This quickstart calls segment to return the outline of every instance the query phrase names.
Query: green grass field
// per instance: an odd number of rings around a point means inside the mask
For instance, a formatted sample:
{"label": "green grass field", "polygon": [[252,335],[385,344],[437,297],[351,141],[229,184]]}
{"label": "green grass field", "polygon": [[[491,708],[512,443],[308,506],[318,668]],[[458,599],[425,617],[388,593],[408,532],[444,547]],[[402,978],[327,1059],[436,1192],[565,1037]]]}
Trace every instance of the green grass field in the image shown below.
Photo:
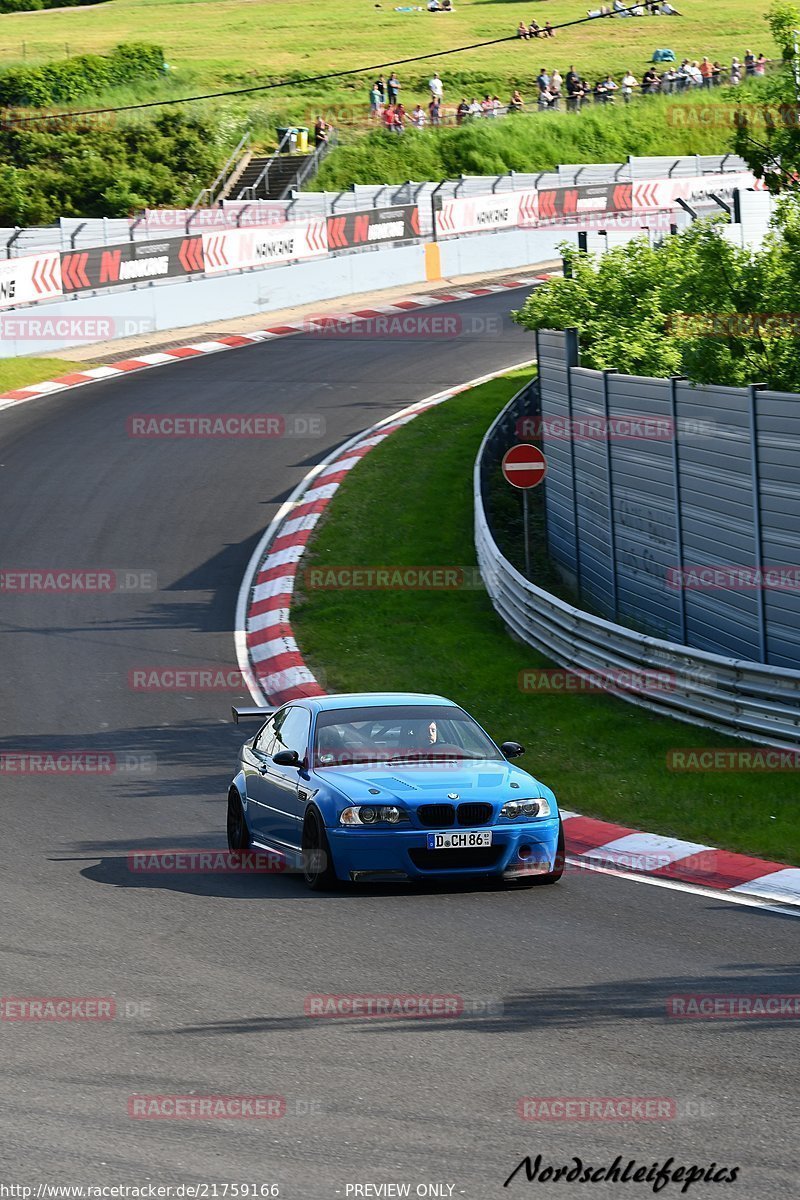
{"label": "green grass field", "polygon": [[[589,0],[525,3],[520,0],[457,0],[454,14],[400,13],[386,0],[379,6],[372,0],[328,0],[322,8],[308,0],[224,0],[113,0],[100,6],[2,15],[4,62],[38,62],[86,51],[105,52],[122,41],[151,40],[163,45],[175,82],[217,88],[379,64],[392,59],[442,52],[471,42],[494,39],[513,33],[521,17],[556,23],[586,16]],[[558,65],[563,74],[571,63],[588,76],[609,70],[618,75],[629,66],[639,74],[657,46],[670,46],[679,58],[707,55],[727,63],[734,53],[741,58],[748,47],[772,57],[778,54],[762,16],[766,7],[741,0],[679,0],[683,17],[599,20],[557,32],[553,40],[508,43],[398,68],[407,102],[423,95],[423,86],[435,68],[442,74],[450,97],[465,88],[493,85],[504,92],[512,82],[530,93],[541,64]],[[340,107],[339,117],[345,121],[353,104],[360,111],[365,104],[372,70],[361,77],[263,94],[269,114],[313,117],[318,108]]]}
{"label": "green grass field", "polygon": [[[524,693],[518,686],[519,671],[547,665],[545,658],[508,637],[483,590],[395,592],[306,590],[291,615],[299,646],[322,683],[330,690],[412,690],[447,694],[477,715],[496,739],[516,738],[529,748],[522,765],[554,788],[564,807],[628,825],[800,864],[800,830],[796,818],[797,780],[786,774],[674,774],[665,767],[670,748],[742,745],[703,729],[653,716],[609,695]],[[316,533],[303,566],[398,565],[473,566],[471,464],[487,426],[525,378],[519,373],[458,396],[414,421],[375,449],[349,474]]]}
{"label": "green grass field", "polygon": [[[0,395],[26,385],[52,379],[75,371],[80,368],[75,362],[57,358],[24,358],[0,359]],[[86,362],[79,365],[85,369],[96,364]]]}

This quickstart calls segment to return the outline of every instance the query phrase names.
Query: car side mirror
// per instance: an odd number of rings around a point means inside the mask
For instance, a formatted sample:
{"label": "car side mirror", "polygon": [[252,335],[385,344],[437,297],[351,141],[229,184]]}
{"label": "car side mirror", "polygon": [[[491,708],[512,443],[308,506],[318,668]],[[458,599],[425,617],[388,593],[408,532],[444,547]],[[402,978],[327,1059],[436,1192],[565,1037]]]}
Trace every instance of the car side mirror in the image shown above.
{"label": "car side mirror", "polygon": [[272,756],[272,760],[276,765],[290,767],[299,767],[301,761],[296,750],[285,749],[277,752]]}
{"label": "car side mirror", "polygon": [[507,759],[512,759],[520,757],[525,753],[525,749],[520,743],[513,741],[504,741],[500,747],[501,751]]}

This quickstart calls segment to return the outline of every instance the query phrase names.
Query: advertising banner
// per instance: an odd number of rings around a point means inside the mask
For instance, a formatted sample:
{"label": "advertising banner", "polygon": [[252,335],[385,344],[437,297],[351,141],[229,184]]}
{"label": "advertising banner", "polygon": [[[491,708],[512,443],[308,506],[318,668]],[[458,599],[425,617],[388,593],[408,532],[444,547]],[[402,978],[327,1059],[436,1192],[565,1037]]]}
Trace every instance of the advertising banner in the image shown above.
{"label": "advertising banner", "polygon": [[538,205],[538,193],[534,190],[452,199],[445,199],[435,217],[437,236],[442,237],[491,229],[529,227],[537,225]]}
{"label": "advertising banner", "polygon": [[168,239],[157,242],[153,241],[129,242],[61,254],[61,276],[65,295],[86,290],[164,278],[174,278],[203,272],[205,268],[201,235],[191,237]]}
{"label": "advertising banner", "polygon": [[736,188],[746,189],[758,187],[759,183],[750,172],[731,172],[722,174],[642,181],[636,181],[632,186],[632,207],[636,211],[675,208],[679,197],[691,205],[695,201],[704,202],[712,192],[728,202]]}
{"label": "advertising banner", "polygon": [[256,267],[324,255],[328,252],[327,228],[325,218],[294,224],[288,224],[273,228],[240,229],[217,233],[203,233],[202,238],[206,272],[211,274]]}
{"label": "advertising banner", "polygon": [[551,220],[560,220],[598,213],[630,211],[632,206],[632,185],[628,183],[619,184],[607,183],[561,187],[552,189],[545,189],[539,192],[539,218],[542,225]]}
{"label": "advertising banner", "polygon": [[327,218],[328,249],[342,249],[391,241],[414,240],[420,237],[419,210],[415,205],[381,208],[354,211]]}
{"label": "advertising banner", "polygon": [[8,308],[23,304],[28,304],[62,295],[62,288],[59,251],[52,251],[33,256],[26,256],[0,261],[0,308]]}

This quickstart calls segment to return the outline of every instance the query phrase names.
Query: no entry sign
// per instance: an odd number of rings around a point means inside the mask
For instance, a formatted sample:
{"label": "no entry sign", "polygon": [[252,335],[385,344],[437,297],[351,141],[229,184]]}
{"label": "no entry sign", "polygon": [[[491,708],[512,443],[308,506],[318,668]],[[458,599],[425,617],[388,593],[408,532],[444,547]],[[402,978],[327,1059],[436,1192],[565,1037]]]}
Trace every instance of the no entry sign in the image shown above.
{"label": "no entry sign", "polygon": [[536,446],[529,444],[518,444],[507,451],[503,458],[501,466],[504,477],[509,484],[516,488],[525,490],[535,487],[542,482],[545,476],[547,467],[546,460],[543,454]]}

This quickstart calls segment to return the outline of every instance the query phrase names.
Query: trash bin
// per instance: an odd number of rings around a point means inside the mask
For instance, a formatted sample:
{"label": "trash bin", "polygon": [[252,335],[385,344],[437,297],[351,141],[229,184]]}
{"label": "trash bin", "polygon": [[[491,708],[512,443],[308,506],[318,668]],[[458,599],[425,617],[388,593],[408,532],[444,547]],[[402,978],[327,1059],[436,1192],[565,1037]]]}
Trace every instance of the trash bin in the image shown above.
{"label": "trash bin", "polygon": [[307,152],[308,148],[308,127],[298,127],[297,134],[296,148],[298,152]]}
{"label": "trash bin", "polygon": [[298,131],[296,127],[277,127],[278,146],[280,151],[286,153],[292,152],[296,149]]}

